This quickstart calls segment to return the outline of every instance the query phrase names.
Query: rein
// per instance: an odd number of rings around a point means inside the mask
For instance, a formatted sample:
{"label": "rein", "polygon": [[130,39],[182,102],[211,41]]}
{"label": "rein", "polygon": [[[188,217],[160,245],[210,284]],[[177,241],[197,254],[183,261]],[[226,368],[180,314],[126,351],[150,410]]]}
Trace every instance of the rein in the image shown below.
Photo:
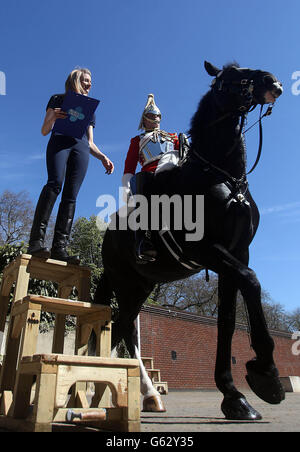
{"label": "rein", "polygon": [[[261,104],[259,119],[253,124],[243,132],[242,129],[243,129],[246,115],[244,112],[241,116],[240,133],[238,137],[232,147],[227,154],[227,156],[231,154],[240,140],[242,135],[245,134],[259,122],[259,146],[255,162],[250,170],[241,177],[243,178],[237,179],[232,176],[226,171],[214,165],[202,157],[198,152],[193,149],[193,153],[206,165],[212,168],[220,173],[224,175],[235,185],[240,185],[246,181],[246,176],[253,172],[256,167],[257,166],[261,156],[263,140],[262,119],[267,116],[269,116],[272,112],[273,105],[269,106],[264,114],[262,114],[263,106]],[[221,121],[222,121],[231,115],[231,113],[228,113],[207,126],[210,127]],[[250,110],[248,111],[254,111],[255,106]]]}
{"label": "rein", "polygon": [[260,159],[261,155],[263,138],[262,123],[262,119],[267,116],[270,116],[272,112],[273,105],[268,107],[266,112],[262,115],[263,105],[261,105],[260,114],[258,121],[257,121],[244,132],[244,134],[246,133],[259,122],[259,147],[256,160],[251,169],[245,174],[248,175],[253,172],[257,165]]}

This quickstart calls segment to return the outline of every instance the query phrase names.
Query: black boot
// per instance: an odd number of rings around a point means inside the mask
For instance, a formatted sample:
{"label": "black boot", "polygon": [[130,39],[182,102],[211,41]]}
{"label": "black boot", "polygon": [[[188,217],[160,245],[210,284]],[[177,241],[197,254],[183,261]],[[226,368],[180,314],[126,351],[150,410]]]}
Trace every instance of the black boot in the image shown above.
{"label": "black boot", "polygon": [[[154,245],[151,240],[151,232],[149,231],[138,229],[140,230],[135,231],[135,249],[137,261],[138,263],[142,263],[153,262],[156,260],[157,252]],[[147,184],[150,185],[152,181],[153,175],[152,173],[138,173],[136,176],[136,188],[137,192],[136,194],[145,196]],[[148,218],[150,218],[150,214],[148,214]]]}
{"label": "black boot", "polygon": [[51,258],[54,259],[64,261],[74,265],[80,265],[80,260],[79,256],[69,256],[66,249],[71,231],[75,210],[75,203],[67,201],[61,201],[58,212],[56,222],[51,252]]}
{"label": "black boot", "polygon": [[46,230],[51,213],[56,200],[59,193],[51,187],[47,185],[45,185],[42,190],[36,208],[29,241],[29,246],[27,250],[27,253],[33,256],[48,259],[50,256],[50,250],[44,246],[44,242]]}

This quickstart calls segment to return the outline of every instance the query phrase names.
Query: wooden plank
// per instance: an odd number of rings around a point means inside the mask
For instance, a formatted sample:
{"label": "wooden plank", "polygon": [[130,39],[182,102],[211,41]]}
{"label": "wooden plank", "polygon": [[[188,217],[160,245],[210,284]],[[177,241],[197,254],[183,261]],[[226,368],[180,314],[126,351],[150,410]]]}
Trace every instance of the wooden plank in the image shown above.
{"label": "wooden plank", "polygon": [[0,414],[3,415],[7,416],[7,415],[12,404],[13,399],[13,395],[12,391],[3,391],[0,398]]}
{"label": "wooden plank", "polygon": [[14,301],[21,299],[27,295],[28,290],[29,278],[30,276],[27,270],[27,266],[26,263],[24,264],[19,266],[18,270],[17,271],[15,288],[14,295]]}
{"label": "wooden plank", "polygon": [[34,424],[51,424],[53,419],[54,413],[54,405],[56,389],[57,374],[48,374],[42,373],[37,376],[36,389],[33,411],[31,419]]}
{"label": "wooden plank", "polygon": [[26,320],[26,312],[24,312],[24,313],[13,316],[12,323],[13,321],[13,325],[11,333],[11,338],[16,339],[21,335],[22,328],[24,327]]}
{"label": "wooden plank", "polygon": [[82,385],[82,389],[78,388],[76,392],[75,401],[75,406],[77,407],[88,408],[89,406],[88,399],[87,401],[86,393],[85,388],[86,390],[86,384]]}
{"label": "wooden plank", "polygon": [[55,407],[59,408],[64,406],[68,392],[70,387],[77,382],[84,382],[91,381],[97,383],[104,383],[109,384],[112,394],[114,405],[120,407],[127,406],[127,368],[116,368],[104,367],[86,366],[82,365],[80,366],[64,365],[60,364],[58,367],[58,373],[56,395]]}
{"label": "wooden plank", "polygon": [[168,383],[166,382],[157,381],[159,382],[154,382],[152,383],[154,388],[161,394],[163,394],[167,395],[168,393]]}
{"label": "wooden plank", "polygon": [[89,338],[93,328],[91,324],[77,324],[78,334],[76,338],[76,348],[78,349],[84,345],[88,343]]}
{"label": "wooden plank", "polygon": [[74,300],[34,295],[28,295],[15,302],[13,307],[14,315],[24,312],[27,309],[34,309],[33,305],[41,305],[41,310],[60,314],[80,316],[84,323],[90,323],[99,320],[110,320],[111,310],[109,307],[101,305],[95,305],[90,303]]}
{"label": "wooden plank", "polygon": [[[47,306],[51,307],[53,303],[53,305],[61,306],[62,307],[66,306],[67,307],[74,306],[80,310],[80,308],[89,308],[93,309],[93,308],[98,305],[93,305],[90,303],[85,302],[76,300],[59,298],[54,297],[50,297],[39,295],[28,295],[24,297],[23,298],[22,302],[26,301],[34,303],[39,303],[43,306],[47,307]],[[96,312],[97,308],[95,308]]]}
{"label": "wooden plank", "polygon": [[139,362],[137,359],[117,358],[100,357],[90,356],[67,355],[63,354],[37,354],[32,356],[23,357],[22,362],[24,364],[31,362],[34,363],[47,363],[55,365],[57,364],[72,365],[80,365],[91,366],[108,367],[115,368],[113,367],[128,368],[135,368],[139,366]]}
{"label": "wooden plank", "polygon": [[20,365],[20,370],[22,375],[30,374],[32,375],[36,375],[42,372],[44,373],[48,373],[52,374],[57,373],[57,366],[54,362],[50,363],[46,363],[38,361],[36,362],[32,362],[30,361],[31,357],[23,357],[21,362]]}
{"label": "wooden plank", "polygon": [[111,394],[112,396],[110,389],[108,385],[104,383],[95,383],[95,393],[91,401],[91,407],[103,407],[107,408],[111,406]]}
{"label": "wooden plank", "polygon": [[161,377],[160,374],[160,370],[158,369],[146,369],[147,372],[149,376],[153,382],[160,381]]}
{"label": "wooden plank", "polygon": [[16,384],[14,392],[14,397],[13,402],[11,407],[11,411],[10,415],[15,418],[21,418],[25,419],[29,413],[29,408],[30,402],[31,392],[33,381],[33,375],[22,375],[21,378],[17,378]]}
{"label": "wooden plank", "polygon": [[55,319],[55,323],[53,335],[52,352],[55,353],[63,353],[64,349],[65,331],[66,314],[56,314]]}
{"label": "wooden plank", "polygon": [[51,259],[46,260],[39,258],[33,257],[27,254],[19,256],[5,268],[7,274],[11,274],[13,272],[21,265],[28,267],[28,272],[30,273],[30,277],[38,279],[51,280],[58,282],[58,283],[76,275],[81,279],[85,279],[89,280],[90,278],[91,271],[89,267],[71,265],[65,262]]}
{"label": "wooden plank", "polygon": [[10,299],[9,295],[2,295],[1,293],[0,298],[0,331],[4,332],[5,328],[6,320],[8,309]]}
{"label": "wooden plank", "polygon": [[134,368],[128,368],[128,377],[140,377],[140,367],[136,367]]}
{"label": "wooden plank", "polygon": [[90,274],[88,278],[87,275],[83,270],[78,278],[78,281],[76,286],[78,289],[78,295],[79,299],[84,300],[90,300],[90,289],[91,281]]}
{"label": "wooden plank", "polygon": [[10,298],[10,293],[14,280],[14,276],[10,274],[6,275],[5,276],[5,271],[2,277],[0,293],[0,331],[4,331],[8,309]]}
{"label": "wooden plank", "polygon": [[107,306],[103,305],[91,305],[91,306],[90,310],[85,312],[80,315],[80,322],[83,323],[93,323],[98,321],[101,320],[110,322],[111,320],[111,308]]}
{"label": "wooden plank", "polygon": [[100,335],[100,343],[99,356],[110,357],[111,351],[111,322],[106,321],[101,327],[101,331],[97,333],[99,337]]}
{"label": "wooden plank", "polygon": [[151,357],[141,357],[141,359],[145,368],[148,369],[148,368],[152,369],[153,367],[153,358]]}
{"label": "wooden plank", "polygon": [[71,293],[74,286],[75,285],[71,285],[68,283],[63,282],[65,283],[60,282],[58,289],[58,298],[67,299],[69,299]]}
{"label": "wooden plank", "polygon": [[111,322],[105,321],[101,321],[99,322],[93,323],[93,325],[92,325],[96,335],[96,354],[97,356],[110,357],[111,353]]}
{"label": "wooden plank", "polygon": [[127,411],[128,421],[139,421],[140,419],[140,378],[136,376],[132,377],[128,377],[128,409]]}
{"label": "wooden plank", "polygon": [[[33,310],[29,309],[26,314],[23,325],[24,327],[19,352],[18,362],[16,370],[16,375],[15,379],[14,392],[15,397],[12,406],[12,412],[14,417],[22,417],[22,413],[26,412],[26,408],[29,404],[32,384],[32,377],[30,382],[30,377],[24,376],[20,377],[20,362],[23,356],[28,356],[32,355],[36,352],[39,329],[41,311],[38,308]],[[17,402],[19,406],[15,406]]]}
{"label": "wooden plank", "polygon": [[36,353],[37,341],[39,332],[39,328],[41,312],[39,309],[28,309],[27,313],[24,326],[25,326],[19,353],[20,355],[20,360],[24,356],[32,355]]}
{"label": "wooden plank", "polygon": [[21,338],[21,334],[19,337],[15,338],[12,337],[13,320],[11,316],[9,323],[7,335],[6,348],[5,354],[3,360],[0,382],[0,392],[7,390],[13,391],[15,381],[18,356],[19,348]]}

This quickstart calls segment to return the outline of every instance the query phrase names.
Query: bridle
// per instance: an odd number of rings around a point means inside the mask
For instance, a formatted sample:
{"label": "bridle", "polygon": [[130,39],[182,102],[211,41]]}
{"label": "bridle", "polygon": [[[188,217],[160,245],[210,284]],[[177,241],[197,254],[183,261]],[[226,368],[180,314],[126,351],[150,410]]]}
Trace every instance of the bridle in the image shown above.
{"label": "bridle", "polygon": [[239,179],[233,177],[229,173],[206,160],[193,148],[193,154],[204,163],[207,168],[210,168],[226,176],[226,177],[233,185],[239,189],[243,185],[248,185],[247,180],[247,176],[254,171],[259,162],[261,155],[263,140],[262,119],[272,113],[273,104],[269,105],[266,112],[263,115],[263,105],[261,105],[259,119],[251,126],[247,130],[243,130],[246,122],[247,114],[252,111],[257,107],[258,103],[255,103],[253,94],[254,88],[254,80],[245,78],[238,81],[227,81],[222,78],[223,70],[216,75],[216,76],[211,85],[212,91],[215,95],[215,102],[218,108],[222,109],[217,99],[217,93],[228,93],[240,95],[242,101],[235,111],[228,112],[216,120],[208,124],[207,129],[226,119],[231,116],[237,116],[240,118],[239,133],[235,140],[230,150],[226,153],[226,157],[232,154],[237,145],[241,142],[242,136],[250,130],[255,125],[259,122],[259,145],[256,159],[251,169]]}
{"label": "bridle", "polygon": [[[224,80],[222,77],[224,71],[222,69],[216,76],[211,85],[212,90],[215,94],[220,93],[228,93],[235,94],[239,95],[242,99],[241,105],[237,109],[237,114],[241,115],[250,111],[253,104],[254,79],[244,78],[238,81],[232,80]],[[223,108],[218,104],[217,99],[215,99],[216,103],[221,110]]]}

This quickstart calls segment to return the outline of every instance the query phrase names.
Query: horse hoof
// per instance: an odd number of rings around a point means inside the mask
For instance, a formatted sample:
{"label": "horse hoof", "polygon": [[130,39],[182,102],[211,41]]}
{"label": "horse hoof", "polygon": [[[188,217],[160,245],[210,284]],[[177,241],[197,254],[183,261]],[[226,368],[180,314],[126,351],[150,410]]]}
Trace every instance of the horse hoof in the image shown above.
{"label": "horse hoof", "polygon": [[143,412],[166,412],[166,410],[160,396],[152,396],[145,398],[143,401]]}
{"label": "horse hoof", "polygon": [[221,405],[221,409],[226,419],[231,420],[261,420],[262,418],[261,414],[258,412],[249,404],[244,396],[240,395],[238,398],[228,397],[225,396],[223,401]]}
{"label": "horse hoof", "polygon": [[259,367],[259,363],[256,359],[246,362],[247,374],[245,378],[253,392],[259,397],[266,402],[272,404],[278,404],[285,399],[285,392],[280,381],[278,371],[275,366],[267,370],[263,370]]}

